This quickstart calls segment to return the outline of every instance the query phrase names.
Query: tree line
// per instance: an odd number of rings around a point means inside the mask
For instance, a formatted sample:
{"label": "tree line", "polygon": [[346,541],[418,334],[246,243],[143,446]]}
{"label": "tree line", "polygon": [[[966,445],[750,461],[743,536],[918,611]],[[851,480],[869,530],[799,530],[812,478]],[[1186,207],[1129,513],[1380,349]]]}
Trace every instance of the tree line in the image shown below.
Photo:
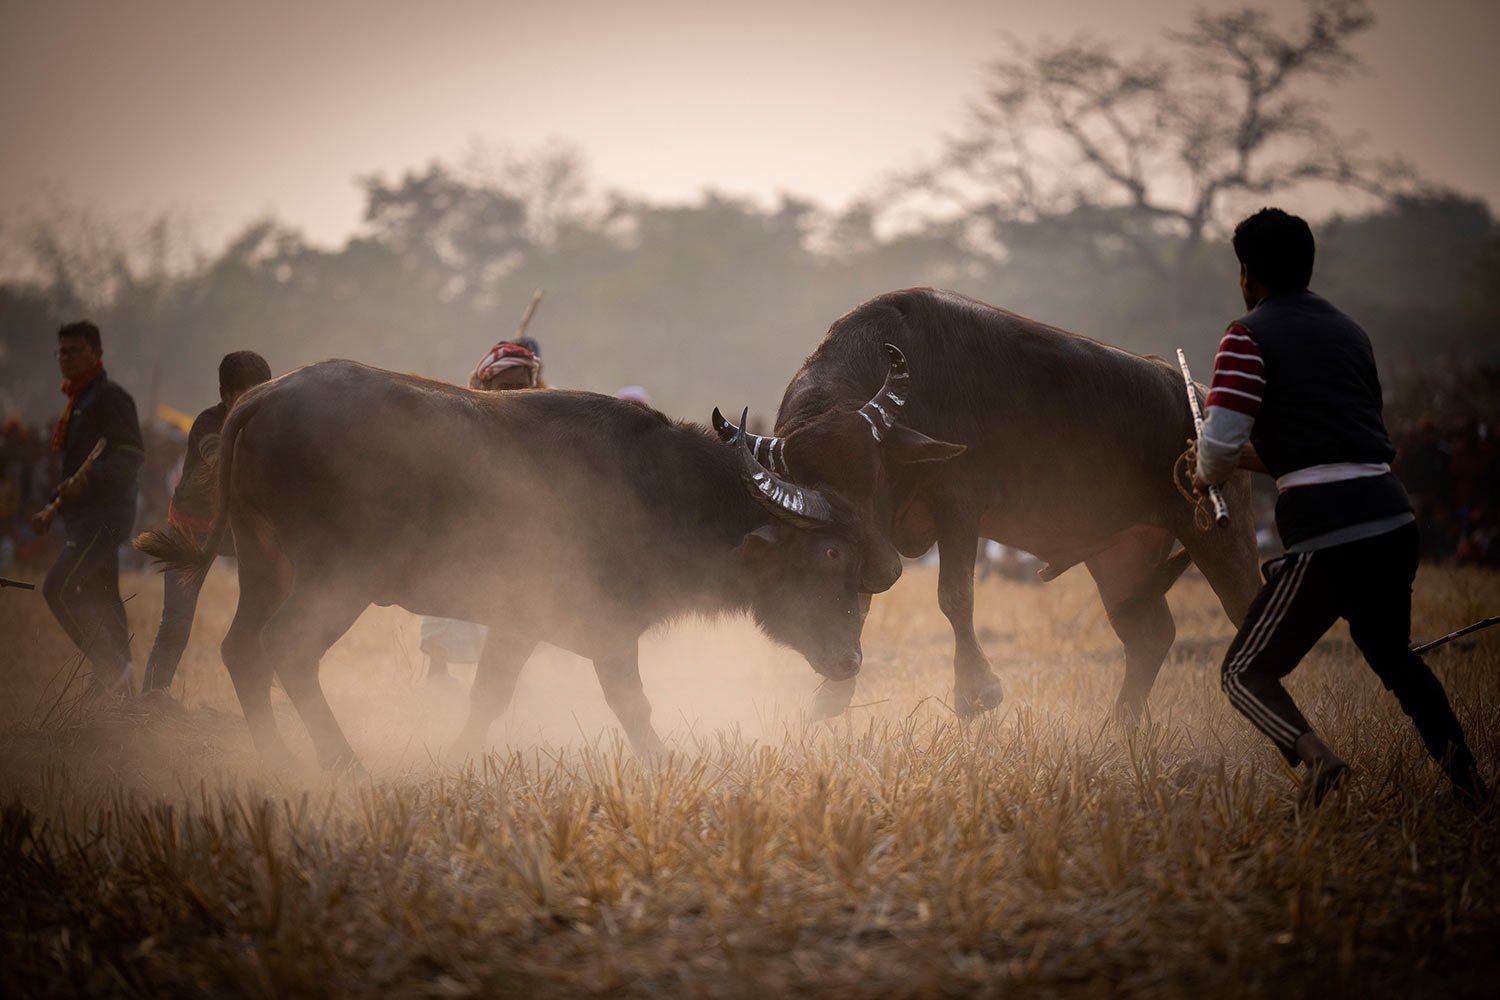
{"label": "tree line", "polygon": [[58,411],[53,335],[60,323],[87,315],[105,330],[107,367],[146,406],[155,399],[191,413],[214,399],[216,361],[229,350],[256,349],[279,371],[333,356],[460,381],[491,343],[509,334],[537,286],[549,292],[535,324],[550,383],[609,392],[625,384],[644,384],[665,411],[701,420],[715,404],[771,412],[786,381],[833,320],[870,296],[899,287],[935,284],[1134,351],[1164,354],[1183,344],[1204,374],[1219,330],[1240,312],[1227,229],[1239,214],[1290,195],[1363,193],[1365,209],[1313,218],[1320,242],[1315,287],[1355,316],[1371,334],[1388,372],[1499,362],[1500,231],[1484,201],[1421,183],[1402,164],[1373,158],[1331,126],[1307,95],[1314,85],[1337,81],[1356,64],[1349,44],[1372,20],[1362,0],[1311,0],[1303,19],[1287,27],[1257,9],[1197,14],[1157,52],[1129,53],[1087,38],[1013,49],[996,63],[967,128],[921,167],[840,211],[787,195],[772,205],[709,190],[689,202],[667,203],[598,187],[577,151],[565,147],[430,165],[397,178],[363,177],[364,219],[356,234],[337,248],[320,247],[274,217],[251,221],[217,253],[193,253],[176,244],[167,218],[134,239],[96,225],[83,232],[52,219],[7,229],[13,276],[0,284],[0,411],[38,421]]}

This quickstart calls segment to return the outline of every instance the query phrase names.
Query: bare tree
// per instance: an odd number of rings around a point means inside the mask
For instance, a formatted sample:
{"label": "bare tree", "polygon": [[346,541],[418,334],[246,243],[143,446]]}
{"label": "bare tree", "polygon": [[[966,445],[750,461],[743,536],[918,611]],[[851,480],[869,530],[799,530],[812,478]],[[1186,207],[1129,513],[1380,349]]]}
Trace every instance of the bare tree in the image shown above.
{"label": "bare tree", "polygon": [[1399,163],[1366,154],[1362,137],[1339,134],[1309,92],[1315,85],[1339,81],[1360,66],[1350,42],[1374,22],[1365,0],[1307,0],[1305,16],[1294,29],[1282,29],[1264,10],[1197,11],[1188,30],[1167,33],[1169,52],[1124,56],[1108,43],[1085,38],[1026,47],[1014,42],[1011,53],[990,67],[988,87],[965,134],[951,141],[939,165],[917,178],[917,186],[957,202],[975,217],[992,218],[998,225],[1069,220],[1104,238],[1130,246],[1157,276],[1169,277],[1207,235],[1223,228],[1228,214],[1252,199],[1270,199],[1316,183],[1380,195],[1405,172]]}

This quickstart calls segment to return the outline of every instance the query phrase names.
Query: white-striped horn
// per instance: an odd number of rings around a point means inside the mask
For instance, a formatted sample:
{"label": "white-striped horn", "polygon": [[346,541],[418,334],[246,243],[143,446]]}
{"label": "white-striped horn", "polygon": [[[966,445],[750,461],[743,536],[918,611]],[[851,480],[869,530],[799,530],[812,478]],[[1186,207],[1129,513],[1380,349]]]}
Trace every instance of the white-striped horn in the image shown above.
{"label": "white-striped horn", "polygon": [[894,345],[888,343],[884,345],[887,352],[889,365],[885,380],[879,392],[860,408],[859,413],[869,424],[873,438],[878,442],[899,422],[901,409],[906,405],[909,395],[909,374],[904,354]]}
{"label": "white-striped horn", "polygon": [[[756,459],[778,475],[789,478],[790,474],[785,457],[785,438],[773,436],[763,436],[746,433],[750,449]],[[716,406],[711,417],[714,429],[722,441],[728,444],[733,444],[741,428],[724,418]]]}
{"label": "white-striped horn", "polygon": [[[779,517],[801,527],[816,527],[830,523],[833,519],[832,507],[826,498],[816,490],[787,482],[760,462],[751,449],[750,439],[755,436],[743,432],[749,414],[746,407],[732,440],[728,442],[740,458],[741,472],[747,487],[755,499]],[[716,408],[714,412],[716,429],[727,423]]]}

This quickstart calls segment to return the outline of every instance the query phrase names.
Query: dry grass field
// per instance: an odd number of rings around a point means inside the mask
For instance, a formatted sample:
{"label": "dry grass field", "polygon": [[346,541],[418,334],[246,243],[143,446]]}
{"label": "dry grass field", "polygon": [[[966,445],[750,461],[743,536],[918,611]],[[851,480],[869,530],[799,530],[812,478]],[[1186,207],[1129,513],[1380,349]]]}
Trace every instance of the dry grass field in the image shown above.
{"label": "dry grass field", "polygon": [[[1329,636],[1290,683],[1305,711],[1353,764],[1353,780],[1313,816],[1294,814],[1294,779],[1265,740],[1232,712],[1217,687],[1217,662],[1232,632],[1200,578],[1190,575],[1172,592],[1180,639],[1154,691],[1150,723],[1129,731],[1107,721],[1124,662],[1082,571],[1045,586],[989,581],[977,588],[982,640],[1008,689],[1001,710],[966,726],[949,713],[951,634],[935,603],[933,571],[913,567],[872,612],[857,707],[831,724],[804,721],[818,679],[797,655],[774,648],[745,621],[684,622],[643,642],[643,676],[670,757],[645,765],[623,747],[588,663],[545,647],[533,661],[484,761],[454,765],[441,752],[456,729],[463,698],[424,686],[415,618],[397,609],[371,609],[323,662],[324,687],[369,773],[322,775],[300,722],[278,691],[278,718],[307,769],[269,774],[259,768],[216,647],[234,611],[234,575],[215,568],[175,690],[181,711],[74,703],[76,660],[37,594],[0,591],[0,985],[5,995],[769,996],[1146,995],[1491,995],[1500,969],[1500,807],[1475,815],[1456,804],[1397,708],[1340,632]],[[1500,635],[1433,655],[1487,773],[1500,765]],[[1437,567],[1419,578],[1415,630],[1425,638],[1500,608],[1500,577]],[[160,580],[132,575],[124,582],[139,665],[160,613]]]}

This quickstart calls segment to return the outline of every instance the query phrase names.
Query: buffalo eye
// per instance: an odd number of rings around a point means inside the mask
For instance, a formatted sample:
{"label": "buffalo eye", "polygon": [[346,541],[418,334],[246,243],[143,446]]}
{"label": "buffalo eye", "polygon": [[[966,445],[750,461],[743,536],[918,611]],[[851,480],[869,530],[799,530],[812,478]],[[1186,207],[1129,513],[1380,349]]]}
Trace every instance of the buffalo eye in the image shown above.
{"label": "buffalo eye", "polygon": [[829,545],[824,552],[824,556],[831,561],[837,561],[841,556],[841,554],[837,548]]}

